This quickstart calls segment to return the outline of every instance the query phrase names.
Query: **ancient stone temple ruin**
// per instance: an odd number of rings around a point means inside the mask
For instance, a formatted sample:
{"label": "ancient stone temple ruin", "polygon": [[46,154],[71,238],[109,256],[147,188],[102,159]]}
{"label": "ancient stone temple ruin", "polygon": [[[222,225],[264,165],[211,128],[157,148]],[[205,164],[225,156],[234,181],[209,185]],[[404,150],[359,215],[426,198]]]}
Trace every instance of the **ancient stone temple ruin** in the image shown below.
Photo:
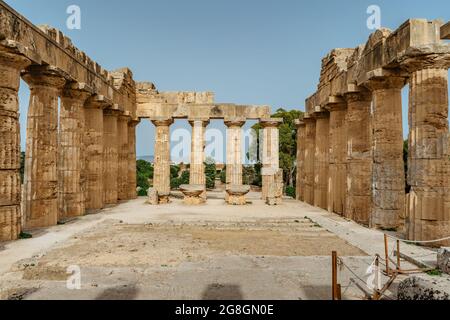
{"label": "ancient stone temple ruin", "polygon": [[[228,137],[227,152],[230,169],[227,173],[227,190],[232,204],[244,204],[248,189],[242,185],[242,174],[241,128],[248,119],[259,119],[264,129],[263,155],[265,159],[263,195],[269,204],[280,203],[282,185],[279,180],[277,127],[281,119],[270,119],[270,107],[214,103],[214,94],[189,92],[159,93],[151,83],[134,83],[132,72],[126,68],[108,72],[72,44],[71,40],[55,29],[47,26],[35,26],[0,0],[0,241],[17,239],[22,229],[31,229],[56,225],[59,221],[95,212],[101,209],[136,197],[136,126],[142,118],[151,120],[156,129],[154,186],[158,204],[167,203],[170,191],[170,149],[169,128],[175,119],[188,119],[192,127],[192,144],[190,189],[201,189],[198,195],[194,192],[192,196],[205,198],[204,147],[205,129],[211,119],[224,119]],[[27,121],[25,172],[23,187],[20,178],[20,136],[18,95],[20,78],[27,83],[31,91]]]}
{"label": "ancient stone temple ruin", "polygon": [[[306,100],[306,114],[298,123],[298,158],[297,195],[298,199],[366,225],[384,229],[404,229],[409,240],[431,240],[448,236],[450,232],[450,154],[448,128],[448,70],[450,63],[450,44],[443,40],[449,38],[450,25],[437,21],[414,19],[407,21],[396,30],[380,29],[372,34],[365,45],[352,49],[334,49],[322,61],[322,68],[317,92]],[[409,84],[409,145],[408,168],[406,174],[403,158],[402,98],[402,89]],[[405,173],[411,190],[406,194]]]}

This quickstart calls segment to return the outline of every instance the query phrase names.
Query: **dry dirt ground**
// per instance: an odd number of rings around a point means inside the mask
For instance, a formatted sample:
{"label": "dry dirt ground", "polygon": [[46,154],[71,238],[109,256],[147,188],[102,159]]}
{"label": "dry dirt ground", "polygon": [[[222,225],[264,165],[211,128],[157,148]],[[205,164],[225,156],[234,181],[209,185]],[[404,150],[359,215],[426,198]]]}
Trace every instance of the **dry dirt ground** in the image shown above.
{"label": "dry dirt ground", "polygon": [[[0,249],[0,298],[7,299],[329,299],[331,295],[331,251],[336,250],[355,271],[363,275],[373,258],[357,247],[347,242],[306,217],[305,212],[311,208],[294,200],[286,200],[284,204],[274,207],[267,207],[258,199],[258,194],[252,194],[251,204],[239,207],[226,205],[218,194],[211,194],[206,205],[188,207],[183,205],[181,200],[174,198],[171,204],[160,206],[148,206],[143,197],[58,226],[34,232],[33,238],[10,243]],[[353,286],[349,286],[351,274],[343,272],[340,279],[344,288],[344,299],[356,299],[362,294]],[[68,267],[80,268],[81,289],[68,289],[67,282],[70,276]]]}

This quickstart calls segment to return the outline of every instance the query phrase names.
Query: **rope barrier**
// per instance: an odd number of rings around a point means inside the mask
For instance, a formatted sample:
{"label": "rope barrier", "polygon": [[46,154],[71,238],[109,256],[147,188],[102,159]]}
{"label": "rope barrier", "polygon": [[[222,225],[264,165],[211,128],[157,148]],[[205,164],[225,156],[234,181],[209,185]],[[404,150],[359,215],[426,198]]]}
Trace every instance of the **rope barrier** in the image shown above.
{"label": "rope barrier", "polygon": [[417,244],[424,243],[422,244],[428,243],[432,243],[439,242],[443,241],[450,240],[450,236],[445,237],[440,239],[430,240],[419,241],[417,240],[409,240],[401,239],[397,237],[387,234],[386,234],[388,237],[393,239],[401,241],[407,243],[419,243]]}

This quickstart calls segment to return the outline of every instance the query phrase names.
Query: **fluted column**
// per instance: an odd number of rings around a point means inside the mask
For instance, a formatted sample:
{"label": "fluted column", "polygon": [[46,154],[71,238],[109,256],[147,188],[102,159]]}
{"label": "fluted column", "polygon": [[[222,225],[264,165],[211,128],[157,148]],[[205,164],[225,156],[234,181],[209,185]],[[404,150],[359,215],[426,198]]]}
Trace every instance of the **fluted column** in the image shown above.
{"label": "fluted column", "polygon": [[189,121],[192,127],[192,133],[190,173],[190,185],[205,185],[205,190],[201,197],[206,198],[206,189],[205,160],[205,136],[206,128],[209,123],[209,119],[192,119]]}
{"label": "fluted column", "polygon": [[328,199],[328,211],[343,215],[345,214],[346,210],[347,169],[347,165],[346,161],[347,155],[347,126],[346,122],[347,104],[343,101],[326,105],[330,115],[329,121],[329,164]]}
{"label": "fluted column", "polygon": [[158,193],[159,199],[159,203],[166,203],[169,201],[170,187],[170,126],[173,122],[173,119],[169,118],[152,119],[153,124],[155,125],[155,129],[154,166],[153,186]]}
{"label": "fluted column", "polygon": [[369,225],[372,209],[372,172],[373,168],[372,145],[372,130],[371,111],[372,95],[368,90],[362,89],[361,90],[346,94],[347,110],[346,120],[347,128],[347,193],[345,217],[365,225]]}
{"label": "fluted column", "polygon": [[136,187],[137,189],[136,172],[136,127],[139,123],[139,119],[132,119],[128,124],[128,146],[129,150],[128,157],[128,199],[137,199],[137,194]]}
{"label": "fluted column", "polygon": [[58,154],[59,156],[58,171],[59,219],[81,216],[85,213],[85,202],[81,179],[82,164],[84,159],[82,155],[83,149],[84,127],[84,103],[92,93],[92,89],[88,88],[85,84],[80,84],[76,83],[67,85],[62,92],[61,99],[60,114]]}
{"label": "fluted column", "polygon": [[19,102],[18,93],[20,81],[20,71],[30,63],[27,59],[19,55],[3,51],[0,46],[0,241],[7,241],[17,239],[21,231],[21,212],[20,208],[21,194],[20,167],[20,140],[19,109]]}
{"label": "fluted column", "polygon": [[118,194],[119,186],[118,188],[119,165],[119,145],[120,138],[118,130],[118,119],[120,111],[117,106],[116,106],[103,110],[103,135],[104,139],[103,158],[103,186],[104,204],[107,205],[117,204],[119,199]]}
{"label": "fluted column", "polygon": [[373,200],[374,206],[371,221],[371,226],[386,229],[399,227],[404,216],[405,206],[405,178],[403,154],[402,106],[402,101],[401,90],[405,84],[405,78],[394,76],[380,76],[370,80],[365,85],[372,91],[373,103]]}
{"label": "fluted column", "polygon": [[296,120],[295,122],[297,129],[297,144],[296,165],[297,169],[296,180],[296,199],[301,201],[305,201],[305,171],[306,133],[306,125],[304,121],[300,120]]}
{"label": "fluted column", "polygon": [[242,127],[245,123],[245,119],[237,119],[228,119],[224,122],[227,127],[227,132],[226,165],[226,182],[227,186],[236,185],[243,185],[242,168],[242,147],[241,143],[242,139]]}
{"label": "fluted column", "polygon": [[25,211],[26,217],[25,228],[29,229],[56,225],[58,220],[58,176],[57,172],[58,112],[58,98],[66,81],[55,68],[49,67],[33,66],[28,68],[23,77],[30,87],[30,101],[28,113],[25,170]]}
{"label": "fluted column", "polygon": [[128,200],[128,159],[129,155],[128,136],[128,123],[130,119],[129,113],[126,113],[119,116],[118,121],[118,151],[119,155],[118,180],[118,200]]}
{"label": "fluted column", "polygon": [[112,102],[104,96],[98,95],[89,99],[85,105],[85,162],[85,175],[86,179],[85,198],[86,203],[85,204],[87,213],[92,213],[104,208],[103,175],[103,162],[104,142],[103,131],[104,133],[103,110],[112,105]]}
{"label": "fluted column", "polygon": [[278,128],[282,121],[282,120],[273,118],[275,119],[261,119],[260,124],[262,127],[262,132],[261,139],[262,145],[261,150],[262,154],[261,158],[263,167],[262,168],[262,198],[265,202],[269,198],[279,198],[281,201],[282,193],[282,184],[281,186],[281,190],[279,190],[280,184],[279,177],[280,173],[279,162],[279,130]]}
{"label": "fluted column", "polygon": [[[413,71],[410,77],[409,122],[410,126],[409,139],[408,180],[411,190],[408,198],[407,233],[409,239],[422,241],[438,239],[448,236],[450,232],[450,196],[449,173],[450,157],[448,127],[448,68],[427,68]],[[432,245],[450,245],[450,240]]]}
{"label": "fluted column", "polygon": [[329,163],[329,128],[330,116],[328,112],[315,112],[314,116],[316,119],[316,135],[315,140],[316,146],[315,150],[314,171],[314,206],[316,206],[326,210],[328,209],[328,185]]}
{"label": "fluted column", "polygon": [[315,165],[316,133],[316,119],[307,114],[306,113],[303,120],[305,123],[305,156],[305,177],[304,188],[305,186],[304,195],[304,201],[310,205],[314,205],[314,182],[315,176],[314,171]]}

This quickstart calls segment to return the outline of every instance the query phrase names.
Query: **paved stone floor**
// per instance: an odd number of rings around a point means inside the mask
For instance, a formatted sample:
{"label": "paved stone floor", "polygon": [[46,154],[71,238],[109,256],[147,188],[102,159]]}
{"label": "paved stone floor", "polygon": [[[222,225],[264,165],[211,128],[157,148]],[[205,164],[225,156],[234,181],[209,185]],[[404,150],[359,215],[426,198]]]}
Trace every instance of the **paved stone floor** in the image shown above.
{"label": "paved stone floor", "polygon": [[[364,277],[375,252],[382,253],[382,234],[300,202],[288,199],[280,206],[266,207],[255,192],[249,196],[251,203],[245,206],[227,206],[222,198],[223,193],[215,192],[209,194],[208,204],[198,206],[186,206],[175,196],[169,205],[148,206],[144,197],[57,226],[36,231],[31,239],[7,243],[0,250],[0,298],[5,299],[295,299],[331,299],[331,253],[334,249],[359,277]],[[357,299],[362,297],[361,292],[349,283],[355,276],[343,269],[340,273],[344,299]],[[67,289],[67,269],[72,265],[81,269],[81,290]]]}

